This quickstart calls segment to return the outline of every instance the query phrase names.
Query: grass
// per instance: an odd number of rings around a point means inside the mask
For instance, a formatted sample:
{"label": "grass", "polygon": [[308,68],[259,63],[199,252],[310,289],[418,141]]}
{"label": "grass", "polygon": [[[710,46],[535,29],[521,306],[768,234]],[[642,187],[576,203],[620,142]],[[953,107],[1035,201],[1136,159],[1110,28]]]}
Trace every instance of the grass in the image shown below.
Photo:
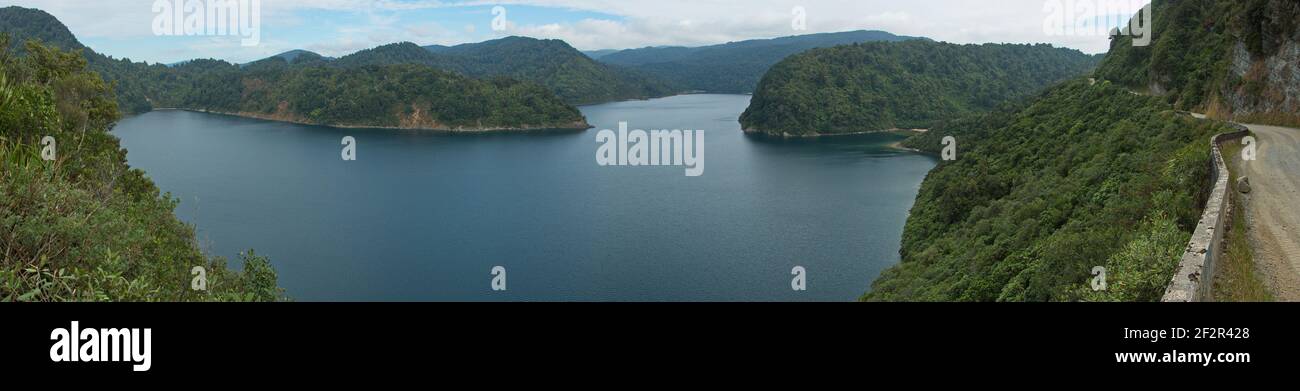
{"label": "grass", "polygon": [[1229,179],[1230,191],[1234,196],[1225,239],[1226,243],[1224,255],[1219,261],[1213,287],[1215,301],[1228,302],[1267,302],[1274,301],[1274,297],[1258,275],[1248,235],[1248,229],[1246,225],[1245,210],[1240,194],[1236,188],[1242,145],[1235,142],[1229,142],[1222,146],[1222,152],[1228,164],[1230,175]]}

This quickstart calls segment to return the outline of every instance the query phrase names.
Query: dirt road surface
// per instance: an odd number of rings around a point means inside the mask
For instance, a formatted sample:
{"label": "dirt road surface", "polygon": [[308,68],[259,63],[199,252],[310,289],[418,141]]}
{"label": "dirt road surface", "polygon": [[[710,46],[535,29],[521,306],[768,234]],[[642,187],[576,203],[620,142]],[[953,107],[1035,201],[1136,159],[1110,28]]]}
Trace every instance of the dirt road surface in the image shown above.
{"label": "dirt road surface", "polygon": [[1257,142],[1257,158],[1253,161],[1242,161],[1240,156],[1224,158],[1237,162],[1241,170],[1239,174],[1249,177],[1252,193],[1238,198],[1245,200],[1248,228],[1257,263],[1263,278],[1278,301],[1300,301],[1300,129],[1271,126],[1244,124],[1253,132]]}

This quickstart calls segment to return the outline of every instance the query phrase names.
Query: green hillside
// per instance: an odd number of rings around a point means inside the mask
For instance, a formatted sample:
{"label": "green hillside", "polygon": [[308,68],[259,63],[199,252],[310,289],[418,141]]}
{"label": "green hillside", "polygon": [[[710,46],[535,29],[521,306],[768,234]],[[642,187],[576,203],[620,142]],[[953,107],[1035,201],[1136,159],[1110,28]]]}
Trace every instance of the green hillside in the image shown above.
{"label": "green hillside", "polygon": [[[0,301],[270,301],[282,299],[275,272],[268,260],[250,251],[243,257],[243,272],[226,268],[224,259],[208,258],[199,250],[193,228],[172,215],[178,201],[160,193],[142,171],[131,169],[116,137],[108,133],[119,117],[113,90],[95,73],[87,71],[85,59],[76,53],[34,44],[24,45],[22,55],[12,52],[6,37],[0,37],[0,233]],[[206,290],[192,290],[195,267],[202,267],[206,274]],[[45,137],[54,139],[52,161],[45,160]]]}
{"label": "green hillside", "polygon": [[765,134],[802,136],[861,132],[903,128],[929,128],[939,121],[988,110],[1007,100],[1026,96],[1054,83],[1083,74],[1094,66],[1094,58],[1072,49],[1055,48],[1048,45],[1015,45],[1005,44],[959,45],[926,41],[909,41],[894,43],[865,43],[813,50],[787,58],[766,74],[749,107],[740,118],[744,130]]}
{"label": "green hillside", "polygon": [[[911,148],[940,152],[944,136],[956,138],[957,160],[940,164],[926,177],[906,225],[901,248],[902,263],[883,273],[863,300],[876,301],[1152,301],[1160,298],[1196,224],[1206,197],[1210,152],[1208,141],[1212,135],[1231,131],[1225,124],[1195,119],[1176,112],[1157,98],[1136,95],[1115,85],[1076,80],[987,114],[953,121],[904,143]],[[1089,288],[1092,267],[1106,266],[1110,289],[1097,293]]]}

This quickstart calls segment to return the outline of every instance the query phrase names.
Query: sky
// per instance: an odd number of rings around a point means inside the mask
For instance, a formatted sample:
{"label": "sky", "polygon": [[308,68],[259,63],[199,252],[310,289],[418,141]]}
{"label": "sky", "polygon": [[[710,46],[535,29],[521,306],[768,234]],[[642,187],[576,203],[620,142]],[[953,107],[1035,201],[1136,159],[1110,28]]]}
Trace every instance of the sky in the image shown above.
{"label": "sky", "polygon": [[[593,0],[527,0],[505,1],[454,0],[260,0],[257,40],[250,42],[252,34],[173,35],[155,31],[162,13],[153,11],[157,1],[174,4],[177,0],[0,0],[0,6],[14,5],[42,9],[59,18],[85,44],[98,52],[137,61],[172,63],[195,58],[215,58],[240,63],[260,59],[289,50],[304,49],[335,57],[383,44],[408,41],[423,45],[450,45],[488,40],[513,35],[564,40],[580,50],[619,49],[667,45],[698,46],[750,39],[857,30],[877,30],[956,43],[1048,43],[1094,53],[1106,52],[1109,43],[1105,26],[1121,23],[1145,0]],[[1106,3],[1123,3],[1123,13],[1104,12]],[[219,0],[186,0],[205,7]],[[1068,29],[1089,24],[1103,28]],[[181,21],[192,14],[181,8]]]}

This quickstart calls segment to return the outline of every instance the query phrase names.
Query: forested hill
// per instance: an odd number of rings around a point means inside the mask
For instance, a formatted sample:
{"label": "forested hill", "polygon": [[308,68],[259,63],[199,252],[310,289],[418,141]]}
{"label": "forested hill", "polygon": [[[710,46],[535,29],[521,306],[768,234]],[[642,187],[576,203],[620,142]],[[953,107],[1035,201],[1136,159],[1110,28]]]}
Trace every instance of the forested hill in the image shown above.
{"label": "forested hill", "polygon": [[560,40],[544,40],[522,37],[508,37],[484,42],[451,46],[433,46],[423,47],[407,42],[386,45],[357,52],[328,63],[334,66],[346,68],[373,65],[411,64],[424,65],[473,77],[485,79],[504,76],[544,85],[567,102],[573,104],[603,103],[611,101],[660,97],[679,92],[682,88],[623,66],[603,64],[594,60]]}
{"label": "forested hill", "polygon": [[279,59],[294,65],[316,65],[335,60],[334,58],[326,57],[314,52],[303,50],[291,50],[264,60],[269,61],[275,59]]}
{"label": "forested hill", "polygon": [[197,60],[175,67],[176,71],[188,78],[188,87],[170,96],[166,103],[173,107],[220,112],[282,121],[343,126],[452,130],[587,129],[587,125],[581,113],[539,85],[507,78],[480,80],[424,66],[405,64],[361,66],[352,68],[322,66],[292,67],[282,62],[256,63],[244,67],[215,60]]}
{"label": "forested hill", "polygon": [[764,77],[749,107],[741,117],[742,126],[747,131],[776,135],[802,136],[849,133],[902,128],[929,128],[939,121],[988,110],[1007,100],[1025,96],[1056,82],[1083,75],[1095,66],[1096,58],[1072,49],[1056,48],[1049,45],[1025,45],[1003,44],[964,45],[915,40],[895,43],[882,42],[864,43],[812,50],[788,58],[772,68]]}
{"label": "forested hill", "polygon": [[59,22],[51,15],[43,11],[15,6],[0,8],[0,26],[4,26],[4,31],[23,32],[22,40],[11,40],[8,47],[10,53],[20,53],[25,51],[25,39],[33,39],[62,48],[70,50],[84,49],[85,47],[77,39],[66,26]]}
{"label": "forested hill", "polygon": [[1131,37],[1122,36],[1113,40],[1110,52],[1096,72],[1097,78],[1114,81],[1134,89],[1165,97],[1166,101],[1182,109],[1205,112],[1220,119],[1234,117],[1246,122],[1300,125],[1300,2],[1293,0],[1181,0],[1155,2],[1154,39],[1148,47],[1133,47]]}
{"label": "forested hill", "polygon": [[175,66],[153,65],[109,58],[86,48],[53,16],[38,10],[9,7],[0,9],[0,34],[9,34],[13,43],[35,38],[66,49],[80,50],[88,61],[89,67],[115,86],[119,108],[126,113],[139,113],[158,108],[178,108],[213,111],[269,119],[324,125],[452,130],[575,129],[585,129],[587,125],[580,112],[538,84],[501,77],[480,80],[423,65],[407,64],[360,64],[350,67],[326,66],[333,61],[310,52],[297,52],[241,66],[214,60],[194,60]]}
{"label": "forested hill", "polygon": [[718,93],[752,93],[767,70],[786,57],[811,49],[863,42],[884,41],[893,42],[923,38],[900,36],[881,31],[852,31],[848,32],[813,34],[767,39],[752,40],[700,47],[653,47],[624,50],[613,53],[606,53],[598,58],[601,62],[629,67],[672,83],[688,90]]}
{"label": "forested hill", "polygon": [[167,66],[160,64],[135,63],[128,59],[117,59],[97,53],[83,45],[66,26],[51,15],[41,10],[11,6],[0,9],[0,34],[10,34],[9,47],[13,55],[22,55],[25,51],[25,43],[29,40],[35,40],[64,50],[80,50],[88,65],[88,69],[98,73],[106,82],[115,85],[116,97],[119,109],[125,114],[134,114],[152,110],[152,104],[148,97],[157,96],[170,87],[169,83],[175,81],[175,76],[168,77]]}
{"label": "forested hill", "polygon": [[598,103],[619,100],[661,97],[681,92],[683,87],[672,84],[662,79],[625,67],[597,62],[561,40],[541,40],[523,37],[509,37],[480,43],[458,45],[443,50],[441,54],[452,58],[461,65],[459,71],[471,76],[486,77],[502,75],[527,80],[536,81],[549,87],[568,102],[576,104]]}
{"label": "forested hill", "polygon": [[[941,163],[924,181],[903,233],[900,264],[884,272],[863,300],[878,301],[1159,301],[1199,218],[1207,190],[1211,135],[1231,131],[1221,123],[1198,120],[1176,112],[1157,98],[1137,95],[1110,83],[1075,80],[991,112],[948,123],[904,143],[913,148],[940,152],[944,136],[956,138],[956,160]],[[1106,268],[1109,289],[1096,293],[1090,288],[1091,270],[1098,265]]]}

